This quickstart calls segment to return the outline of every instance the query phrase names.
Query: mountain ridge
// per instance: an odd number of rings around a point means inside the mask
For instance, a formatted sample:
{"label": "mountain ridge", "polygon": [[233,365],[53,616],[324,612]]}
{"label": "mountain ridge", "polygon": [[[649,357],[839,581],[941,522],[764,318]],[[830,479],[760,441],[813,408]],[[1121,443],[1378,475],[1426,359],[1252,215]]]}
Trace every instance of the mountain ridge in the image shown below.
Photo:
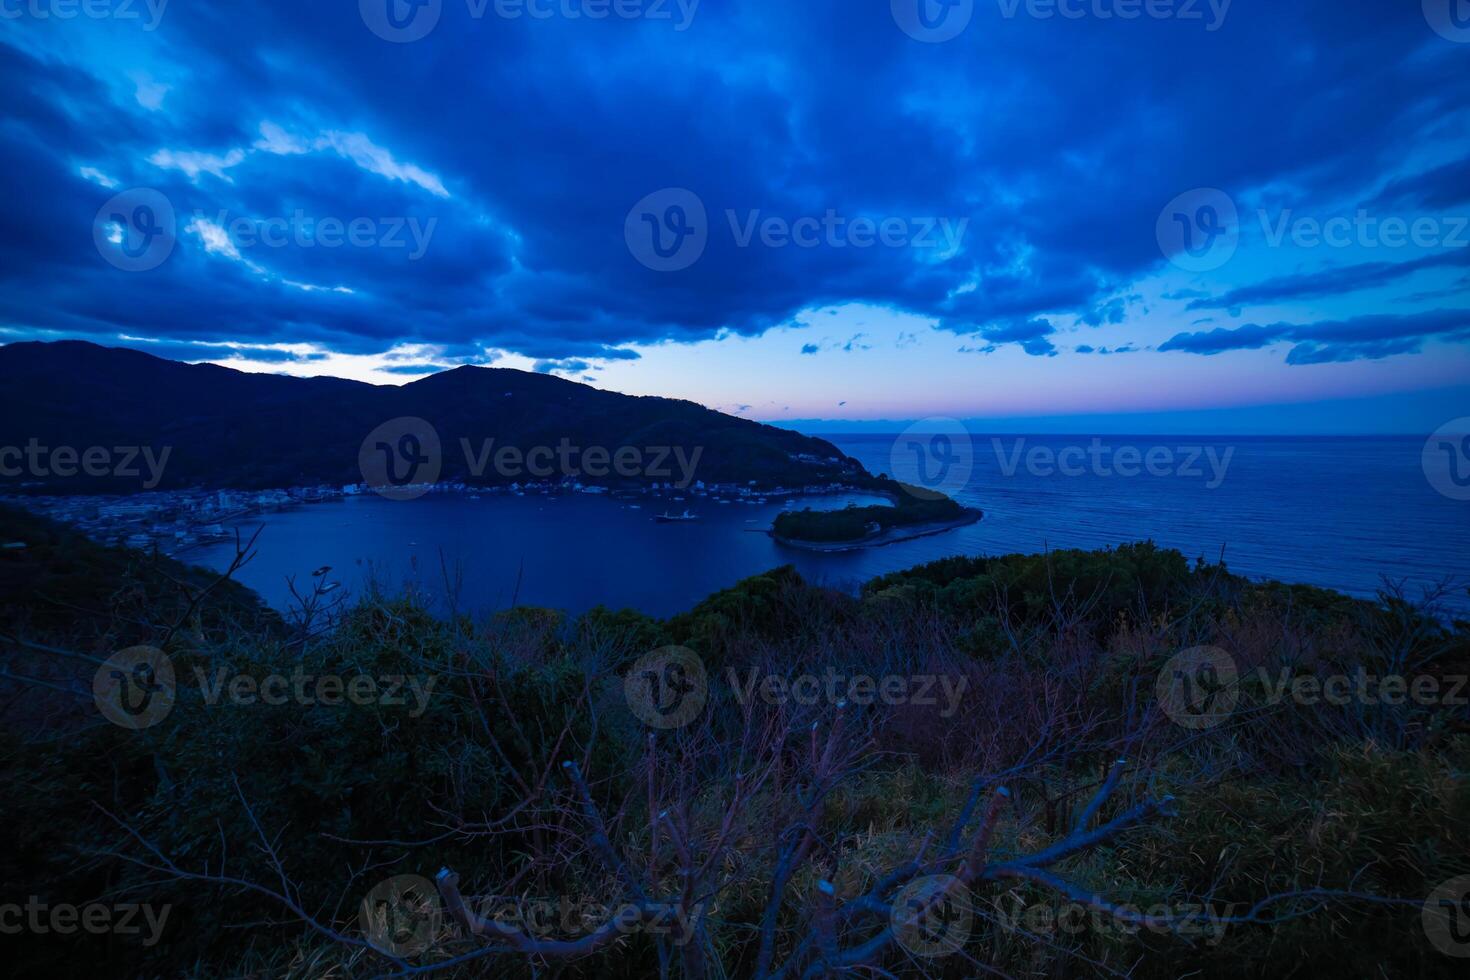
{"label": "mountain ridge", "polygon": [[[359,455],[369,434],[394,420],[424,419],[437,435],[442,453],[441,480],[490,485],[515,482],[500,471],[475,472],[469,448],[512,446],[524,451],[568,443],[580,449],[680,448],[688,459],[699,451],[696,479],[771,487],[872,482],[863,467],[825,440],[720,413],[687,400],[621,394],[561,378],[509,368],[463,366],[403,385],[377,385],[324,376],[301,378],[172,361],[130,348],[108,348],[82,341],[19,342],[0,347],[0,454],[0,489],[23,492],[124,493],[142,489],[136,477],[59,473],[64,467],[34,461],[15,451],[38,444],[53,462],[57,449],[80,455],[92,448],[145,447],[170,454],[155,488],[215,487],[244,489],[365,482]],[[634,487],[659,480],[646,473],[586,481]]]}

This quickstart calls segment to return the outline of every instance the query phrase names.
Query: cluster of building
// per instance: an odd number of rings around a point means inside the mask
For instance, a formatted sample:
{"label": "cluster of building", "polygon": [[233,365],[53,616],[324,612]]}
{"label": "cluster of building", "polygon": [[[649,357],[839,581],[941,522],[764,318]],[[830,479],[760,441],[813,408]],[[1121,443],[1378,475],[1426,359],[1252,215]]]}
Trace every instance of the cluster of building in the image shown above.
{"label": "cluster of building", "polygon": [[[0,496],[0,502],[18,506],[68,524],[104,544],[152,550],[175,556],[200,545],[234,537],[227,525],[257,513],[298,505],[318,503],[373,492],[368,484],[348,484],[339,488],[323,486],[265,490],[182,490],[154,491],[125,496]],[[694,482],[683,488],[672,482],[653,482],[641,488],[616,490],[567,478],[559,481],[524,482],[500,486],[474,486],[459,482],[443,482],[416,488],[424,493],[479,495],[578,493],[624,498],[651,495],[670,496],[678,502],[691,497],[708,498],[716,502],[761,504],[775,498],[856,491],[855,487],[834,483],[791,488],[757,489],[755,480],[747,484]]]}
{"label": "cluster of building", "polygon": [[153,491],[124,496],[89,496],[85,495],[0,497],[0,501],[36,512],[75,527],[101,543],[177,554],[195,546],[232,537],[225,524],[259,512],[304,503],[318,502],[342,496],[342,492],[326,486],[283,490],[183,490]]}

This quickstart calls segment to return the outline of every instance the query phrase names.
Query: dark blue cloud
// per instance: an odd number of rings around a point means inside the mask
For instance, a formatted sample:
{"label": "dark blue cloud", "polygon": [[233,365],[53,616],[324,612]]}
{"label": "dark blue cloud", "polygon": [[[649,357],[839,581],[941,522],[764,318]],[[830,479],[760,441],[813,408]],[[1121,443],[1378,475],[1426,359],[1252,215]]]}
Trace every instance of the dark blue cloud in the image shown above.
{"label": "dark blue cloud", "polygon": [[1470,156],[1422,173],[1392,180],[1384,188],[1369,204],[1370,207],[1407,207],[1428,210],[1447,208],[1470,202]]}
{"label": "dark blue cloud", "polygon": [[[360,354],[407,342],[449,346],[449,360],[503,347],[545,361],[608,359],[620,344],[759,333],[812,306],[861,301],[918,313],[956,333],[1054,355],[1047,333],[1008,337],[1004,325],[1066,315],[1100,327],[1123,321],[1117,291],[1162,264],[1153,228],[1161,203],[1190,187],[1289,184],[1311,197],[1381,186],[1403,201],[1414,187],[1395,189],[1405,147],[1468,101],[1462,52],[1429,31],[1415,4],[1234,4],[1221,30],[1167,20],[1044,22],[979,4],[970,29],[949,44],[917,44],[896,28],[887,3],[702,4],[685,31],[665,21],[501,19],[446,0],[439,28],[416,44],[387,44],[364,27],[356,4],[261,0],[241,8],[172,2],[156,32],[117,22],[10,21],[0,41],[0,82],[13,94],[0,135],[0,161],[20,186],[0,215],[0,321],[12,329],[111,339],[122,333],[177,341],[308,342]],[[755,213],[790,221],[833,211],[846,219],[968,222],[945,247],[743,245],[731,228]],[[105,263],[90,242],[94,214],[115,190],[144,185],[164,193],[179,216],[179,242],[166,262],[149,272],[124,272]],[[696,262],[675,272],[640,265],[623,238],[628,209],[653,191],[689,188],[706,207],[708,242]],[[371,221],[373,244],[326,246],[317,237],[323,222]],[[253,241],[270,222],[303,215],[312,245]],[[1456,201],[1452,172],[1431,171],[1415,203]],[[203,248],[211,227],[256,229],[229,239],[238,255]],[[134,93],[141,75],[168,89],[145,106]],[[384,244],[394,226],[405,246]]]}
{"label": "dark blue cloud", "polygon": [[1078,318],[1077,323],[1093,327],[1099,327],[1105,324],[1119,324],[1125,321],[1126,313],[1126,302],[1139,297],[1114,297],[1104,304],[1096,308],[1083,316]]}
{"label": "dark blue cloud", "polygon": [[1444,288],[1432,289],[1406,295],[1398,299],[1399,303],[1416,304],[1448,298],[1462,298],[1470,294],[1470,275],[1461,277]]}
{"label": "dark blue cloud", "polygon": [[872,344],[867,342],[867,334],[859,333],[854,335],[845,341],[829,341],[824,339],[821,343],[807,343],[802,345],[800,351],[801,355],[815,355],[824,349],[849,353],[859,351],[864,351],[872,349]]}
{"label": "dark blue cloud", "polygon": [[1398,282],[1424,270],[1470,266],[1470,248],[1455,248],[1410,260],[1391,262],[1371,262],[1333,268],[1311,273],[1284,276],[1233,290],[1220,296],[1195,299],[1186,308],[1192,310],[1227,308],[1234,309],[1248,305],[1341,295]]}
{"label": "dark blue cloud", "polygon": [[[302,353],[272,349],[251,348],[240,352],[251,360],[266,363],[308,363],[326,360],[327,354],[316,352]],[[202,355],[212,357],[225,353],[216,348],[193,348],[193,359],[199,359]],[[149,353],[159,353],[150,345],[148,349]]]}
{"label": "dark blue cloud", "polygon": [[1288,353],[1287,364],[1300,365],[1345,362],[1357,360],[1376,360],[1399,354],[1416,352],[1421,348],[1422,340],[1414,338],[1395,340],[1367,341],[1352,343],[1320,343],[1310,342],[1297,345]]}
{"label": "dark blue cloud", "polygon": [[1177,334],[1159,346],[1159,351],[1180,351],[1205,355],[1220,354],[1228,351],[1260,349],[1271,345],[1285,338],[1292,325],[1276,324],[1268,326],[1251,324],[1238,328],[1217,328],[1209,331]]}
{"label": "dark blue cloud", "polygon": [[580,373],[589,371],[592,367],[586,360],[574,358],[566,359],[547,359],[536,361],[533,366],[533,370],[538,373],[549,373],[555,371],[571,373]]}
{"label": "dark blue cloud", "polygon": [[1025,352],[1034,356],[1057,356],[1056,348],[1048,338],[1056,332],[1054,326],[1043,317],[1032,320],[1019,320],[986,326],[978,331],[979,336],[990,343],[981,348],[961,347],[960,352],[992,353],[1002,345],[1010,343],[1018,344]]}
{"label": "dark blue cloud", "polygon": [[1287,363],[1306,364],[1385,358],[1392,355],[1418,351],[1426,341],[1437,339],[1461,343],[1470,333],[1470,310],[1440,310],[1408,315],[1367,315],[1344,320],[1300,324],[1276,323],[1267,325],[1249,324],[1234,329],[1218,328],[1210,331],[1178,334],[1159,346],[1158,350],[1210,355],[1231,351],[1259,349],[1292,340],[1298,344],[1288,355]]}
{"label": "dark blue cloud", "polygon": [[1102,356],[1136,352],[1139,348],[1132,344],[1127,344],[1111,348],[1105,346],[1099,347],[1083,344],[1075,347],[1074,352],[1085,354],[1096,354]]}

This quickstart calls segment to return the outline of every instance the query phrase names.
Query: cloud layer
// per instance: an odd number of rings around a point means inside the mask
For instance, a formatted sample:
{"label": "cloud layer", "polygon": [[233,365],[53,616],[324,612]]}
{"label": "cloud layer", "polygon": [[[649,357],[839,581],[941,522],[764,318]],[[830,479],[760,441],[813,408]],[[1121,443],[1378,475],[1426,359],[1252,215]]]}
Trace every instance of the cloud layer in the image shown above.
{"label": "cloud layer", "polygon": [[[1283,188],[1308,201],[1356,195],[1381,207],[1451,207],[1466,203],[1465,160],[1427,160],[1405,174],[1405,146],[1430,146],[1470,100],[1469,51],[1430,32],[1415,4],[1235,4],[1218,30],[1179,20],[1036,20],[979,2],[968,29],[945,44],[920,43],[899,29],[887,3],[703,4],[667,19],[498,18],[495,7],[444,0],[438,26],[420,42],[395,44],[374,35],[353,5],[264,0],[240,9],[171,3],[152,32],[133,20],[21,18],[0,39],[0,83],[16,94],[0,132],[0,158],[20,189],[0,217],[0,318],[12,334],[313,345],[355,355],[426,343],[451,360],[482,361],[503,350],[535,358],[544,369],[580,372],[630,345],[760,333],[817,306],[858,301],[923,315],[972,352],[1012,346],[1042,358],[1058,355],[1056,323],[1106,335],[1111,350],[1127,352],[1135,283],[1167,270],[1154,227],[1164,201],[1193,187]],[[1393,327],[1382,317],[1177,334],[1162,349],[1202,353],[1295,341],[1294,363],[1393,354],[1461,334],[1417,313]],[[1415,272],[1463,270],[1470,248],[1447,254],[1295,270],[1201,291],[1190,308],[1227,309],[1348,294],[1402,282]],[[177,214],[177,241],[164,263],[129,272],[105,262],[90,237],[99,207],[114,194],[142,186],[162,192]],[[633,204],[667,187],[692,190],[707,212],[707,243],[688,267],[660,272],[639,261],[624,232]],[[754,214],[790,224],[837,214],[845,241],[775,245],[736,232]],[[858,221],[904,223],[904,244],[854,244]],[[915,237],[928,225],[962,232],[929,248]]]}

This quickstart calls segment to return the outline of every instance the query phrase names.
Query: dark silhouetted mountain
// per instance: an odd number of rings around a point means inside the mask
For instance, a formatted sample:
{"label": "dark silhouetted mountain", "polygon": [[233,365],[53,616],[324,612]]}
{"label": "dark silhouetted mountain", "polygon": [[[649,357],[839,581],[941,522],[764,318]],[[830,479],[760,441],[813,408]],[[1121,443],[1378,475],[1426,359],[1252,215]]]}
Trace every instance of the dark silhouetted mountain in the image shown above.
{"label": "dark silhouetted mountain", "polygon": [[[119,469],[130,447],[145,447],[155,460],[169,452],[158,488],[205,487],[259,488],[364,482],[358,455],[370,433],[391,419],[416,418],[429,422],[441,442],[441,480],[491,484],[513,482],[490,464],[476,477],[471,465],[506,446],[525,453],[539,446],[556,450],[564,440],[575,449],[636,447],[650,463],[660,446],[682,451],[687,460],[698,450],[696,480],[795,486],[842,480],[864,484],[872,478],[829,442],[716,412],[688,401],[623,395],[551,376],[506,369],[462,367],[401,386],[379,386],[333,378],[295,378],[164,360],[141,352],[66,340],[53,343],[17,343],[0,347],[0,490],[119,493],[141,489],[149,474],[145,455],[130,462],[137,475],[89,475],[82,471],[90,449],[93,471]],[[668,475],[611,476],[583,481],[617,486],[669,480]],[[671,453],[665,467],[680,472]]]}

